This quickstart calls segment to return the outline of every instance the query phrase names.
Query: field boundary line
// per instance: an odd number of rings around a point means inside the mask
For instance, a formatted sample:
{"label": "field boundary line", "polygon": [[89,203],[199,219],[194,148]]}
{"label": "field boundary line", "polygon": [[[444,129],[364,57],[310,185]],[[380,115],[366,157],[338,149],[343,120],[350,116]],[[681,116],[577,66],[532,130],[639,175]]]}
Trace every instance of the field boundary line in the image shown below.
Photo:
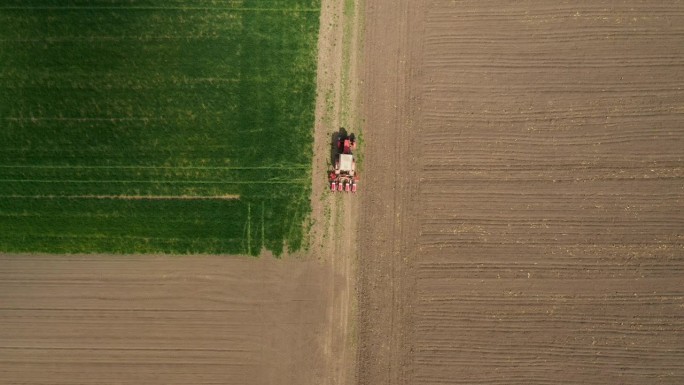
{"label": "field boundary line", "polygon": [[240,194],[226,194],[224,195],[209,195],[205,196],[195,195],[0,195],[0,198],[31,199],[83,199],[106,200],[236,200],[240,199]]}
{"label": "field boundary line", "polygon": [[211,169],[240,170],[283,169],[307,169],[309,166],[301,165],[290,165],[268,166],[171,166],[121,165],[113,165],[109,166],[105,165],[98,166],[98,165],[91,166],[83,165],[0,165],[0,168],[26,168],[49,169],[181,169],[202,169],[213,170]]}
{"label": "field boundary line", "polygon": [[163,121],[167,120],[166,118],[154,117],[110,117],[112,118],[104,117],[99,118],[93,117],[87,117],[83,118],[73,117],[5,117],[4,120],[11,121],[75,121],[79,122],[96,121]]}
{"label": "field boundary line", "polygon": [[238,8],[224,7],[165,7],[143,6],[131,6],[127,7],[123,6],[8,6],[6,7],[0,7],[0,10],[100,10],[98,9],[107,10],[178,10],[183,11],[190,10],[225,11],[248,12],[283,12],[287,13],[310,12],[320,12],[320,8],[254,8],[242,7]]}
{"label": "field boundary line", "polygon": [[173,180],[86,180],[34,179],[0,179],[0,182],[21,183],[123,183],[160,184],[275,184],[298,183],[308,182],[307,180],[299,179],[268,180],[252,181],[218,181],[198,180],[194,181],[190,180],[185,181]]}
{"label": "field boundary line", "polygon": [[[11,350],[47,350],[66,351],[81,350],[104,351],[165,351],[176,352],[180,351],[187,352],[249,352],[249,349],[234,349],[226,348],[228,349],[210,348],[180,348],[176,347],[164,348],[127,347],[98,347],[60,346],[39,347],[33,346],[2,346],[0,349]],[[268,323],[264,323],[265,326]]]}

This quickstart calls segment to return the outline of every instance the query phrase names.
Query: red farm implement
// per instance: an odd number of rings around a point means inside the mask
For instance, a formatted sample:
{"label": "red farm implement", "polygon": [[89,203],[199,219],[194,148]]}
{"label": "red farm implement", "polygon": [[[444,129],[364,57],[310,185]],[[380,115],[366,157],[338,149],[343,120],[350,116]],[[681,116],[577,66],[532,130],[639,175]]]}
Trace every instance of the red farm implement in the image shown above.
{"label": "red farm implement", "polygon": [[333,141],[333,161],[334,167],[329,175],[330,189],[334,192],[350,192],[355,193],[357,190],[357,185],[359,178],[356,172],[356,164],[353,153],[356,148],[356,142],[354,134],[347,134],[343,131],[338,133]]}

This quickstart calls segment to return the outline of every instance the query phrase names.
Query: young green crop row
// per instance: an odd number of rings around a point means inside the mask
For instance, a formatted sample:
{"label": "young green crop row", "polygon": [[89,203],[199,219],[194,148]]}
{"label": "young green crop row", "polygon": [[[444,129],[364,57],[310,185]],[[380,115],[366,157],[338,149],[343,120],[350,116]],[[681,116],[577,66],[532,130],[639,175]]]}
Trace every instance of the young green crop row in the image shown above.
{"label": "young green crop row", "polygon": [[191,0],[155,1],[38,0],[34,1],[5,1],[0,8],[0,251],[168,253],[235,253],[258,254],[263,246],[277,254],[302,247],[305,241],[304,222],[310,210],[310,169],[315,97],[316,47],[320,1],[316,0],[204,1]]}

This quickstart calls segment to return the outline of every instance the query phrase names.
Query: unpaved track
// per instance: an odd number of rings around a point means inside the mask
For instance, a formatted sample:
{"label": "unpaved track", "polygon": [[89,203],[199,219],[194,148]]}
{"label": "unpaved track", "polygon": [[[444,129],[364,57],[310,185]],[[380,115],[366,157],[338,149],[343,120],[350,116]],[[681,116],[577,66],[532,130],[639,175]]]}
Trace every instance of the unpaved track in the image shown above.
{"label": "unpaved track", "polygon": [[684,108],[684,3],[652,1],[582,1],[564,2],[381,0],[367,3],[364,114],[366,118],[366,181],[360,220],[360,315],[359,384],[607,384],[684,383]]}

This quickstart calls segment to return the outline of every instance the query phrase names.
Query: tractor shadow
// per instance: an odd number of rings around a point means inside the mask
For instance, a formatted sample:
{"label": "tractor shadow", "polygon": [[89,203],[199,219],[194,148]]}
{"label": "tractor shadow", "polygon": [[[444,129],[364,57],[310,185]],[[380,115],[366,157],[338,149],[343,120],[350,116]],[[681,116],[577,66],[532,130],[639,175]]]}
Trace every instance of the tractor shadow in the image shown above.
{"label": "tractor shadow", "polygon": [[331,137],[330,158],[330,165],[334,165],[337,159],[337,155],[339,151],[339,141],[342,140],[348,136],[347,130],[343,127],[339,127],[341,128],[337,131],[332,133]]}

